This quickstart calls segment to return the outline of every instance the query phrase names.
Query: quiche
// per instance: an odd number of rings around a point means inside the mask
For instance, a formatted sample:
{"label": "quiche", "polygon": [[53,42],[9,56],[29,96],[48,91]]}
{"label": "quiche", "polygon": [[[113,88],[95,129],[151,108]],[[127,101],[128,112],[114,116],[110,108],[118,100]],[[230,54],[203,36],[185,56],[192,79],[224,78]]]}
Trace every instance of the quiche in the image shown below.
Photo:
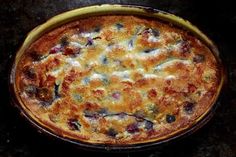
{"label": "quiche", "polygon": [[57,135],[81,142],[101,144],[137,144],[166,139],[192,127],[213,105],[219,86],[221,78],[220,69],[216,58],[211,51],[204,43],[191,33],[176,26],[160,20],[140,16],[122,15],[102,15],[75,20],[58,27],[44,34],[30,45],[21,57],[16,68],[15,84],[20,98],[29,115],[45,128]]}

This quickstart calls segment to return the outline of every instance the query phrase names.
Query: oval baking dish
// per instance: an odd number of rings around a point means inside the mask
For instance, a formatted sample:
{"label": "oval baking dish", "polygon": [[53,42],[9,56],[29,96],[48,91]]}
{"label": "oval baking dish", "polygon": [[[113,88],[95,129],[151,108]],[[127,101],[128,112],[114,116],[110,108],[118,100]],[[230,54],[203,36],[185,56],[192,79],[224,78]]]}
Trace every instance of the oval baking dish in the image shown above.
{"label": "oval baking dish", "polygon": [[205,124],[211,117],[216,106],[215,103],[220,93],[224,80],[224,73],[218,50],[211,40],[198,29],[187,21],[174,15],[161,11],[144,7],[121,5],[110,5],[106,4],[81,8],[66,12],[56,16],[31,31],[16,55],[10,76],[11,92],[14,98],[13,102],[30,122],[40,130],[50,135],[85,148],[101,150],[133,150],[155,146],[193,132]]}

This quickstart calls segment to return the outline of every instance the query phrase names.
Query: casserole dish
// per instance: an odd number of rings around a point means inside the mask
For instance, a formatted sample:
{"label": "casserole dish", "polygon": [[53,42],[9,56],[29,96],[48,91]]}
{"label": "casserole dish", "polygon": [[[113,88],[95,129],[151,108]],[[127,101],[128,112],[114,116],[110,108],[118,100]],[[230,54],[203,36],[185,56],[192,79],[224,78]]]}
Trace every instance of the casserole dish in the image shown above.
{"label": "casserole dish", "polygon": [[[42,131],[61,139],[71,142],[83,147],[100,149],[121,150],[137,149],[154,146],[182,136],[199,128],[210,118],[215,107],[215,102],[220,92],[224,79],[223,69],[217,48],[208,37],[188,22],[178,17],[164,12],[142,7],[114,5],[103,5],[82,8],[73,10],[54,17],[44,24],[36,28],[29,33],[24,43],[16,55],[10,78],[10,85],[15,98],[14,102],[28,120]],[[124,50],[115,44],[127,39],[127,35],[130,39]],[[124,83],[124,88],[116,85],[117,81]],[[133,49],[137,48],[138,53],[133,54]],[[102,45],[109,45],[102,50]],[[149,67],[154,69],[150,74]],[[125,39],[119,37],[121,33]],[[90,61],[95,57],[97,61]],[[169,46],[173,41],[175,45]],[[164,54],[164,59],[159,59]],[[101,53],[100,57],[95,56]],[[93,34],[89,30],[93,29]],[[62,79],[57,79],[62,75]]]}

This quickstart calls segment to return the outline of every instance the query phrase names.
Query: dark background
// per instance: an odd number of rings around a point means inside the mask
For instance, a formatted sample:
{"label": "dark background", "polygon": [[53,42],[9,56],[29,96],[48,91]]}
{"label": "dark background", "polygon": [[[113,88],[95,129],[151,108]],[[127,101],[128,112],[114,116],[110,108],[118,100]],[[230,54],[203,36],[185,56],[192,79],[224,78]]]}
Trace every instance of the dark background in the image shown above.
{"label": "dark background", "polygon": [[[145,0],[141,1],[135,0],[93,0],[95,1],[87,0],[33,0],[0,0],[0,156],[7,157],[41,157],[54,156],[58,157],[63,156],[83,156],[87,155],[104,156],[125,156],[164,157],[236,157],[236,53],[235,49],[236,43],[236,5],[233,4],[233,0],[217,0],[213,1],[207,0],[203,1],[199,0]],[[221,101],[217,102],[219,106],[216,111],[215,115],[209,123],[197,132],[190,136],[164,146],[159,147],[151,151],[121,154],[97,153],[80,150],[62,142],[47,137],[39,133],[25,120],[20,116],[18,111],[10,105],[10,94],[8,90],[8,72],[10,68],[10,60],[15,54],[17,50],[23,42],[28,32],[38,25],[44,23],[47,19],[65,11],[84,6],[102,3],[113,3],[132,4],[148,6],[169,12],[180,16],[190,21],[197,26],[211,38],[213,39],[220,49],[221,55],[228,71],[228,87],[221,95]]]}

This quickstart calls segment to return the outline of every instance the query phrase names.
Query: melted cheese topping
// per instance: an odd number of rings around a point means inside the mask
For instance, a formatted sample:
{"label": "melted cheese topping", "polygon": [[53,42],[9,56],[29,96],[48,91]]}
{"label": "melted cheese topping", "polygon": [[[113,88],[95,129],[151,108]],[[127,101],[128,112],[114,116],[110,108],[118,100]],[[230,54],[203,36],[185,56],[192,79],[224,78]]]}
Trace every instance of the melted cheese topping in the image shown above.
{"label": "melted cheese topping", "polygon": [[100,17],[92,17],[68,24],[56,29],[42,37],[30,46],[19,64],[16,83],[19,89],[21,97],[25,105],[40,123],[57,134],[78,140],[94,143],[122,144],[141,143],[160,139],[178,133],[181,129],[190,127],[196,119],[206,112],[211,105],[218,85],[217,77],[218,73],[217,62],[209,49],[196,38],[181,30],[154,20],[130,16],[102,16]]}

